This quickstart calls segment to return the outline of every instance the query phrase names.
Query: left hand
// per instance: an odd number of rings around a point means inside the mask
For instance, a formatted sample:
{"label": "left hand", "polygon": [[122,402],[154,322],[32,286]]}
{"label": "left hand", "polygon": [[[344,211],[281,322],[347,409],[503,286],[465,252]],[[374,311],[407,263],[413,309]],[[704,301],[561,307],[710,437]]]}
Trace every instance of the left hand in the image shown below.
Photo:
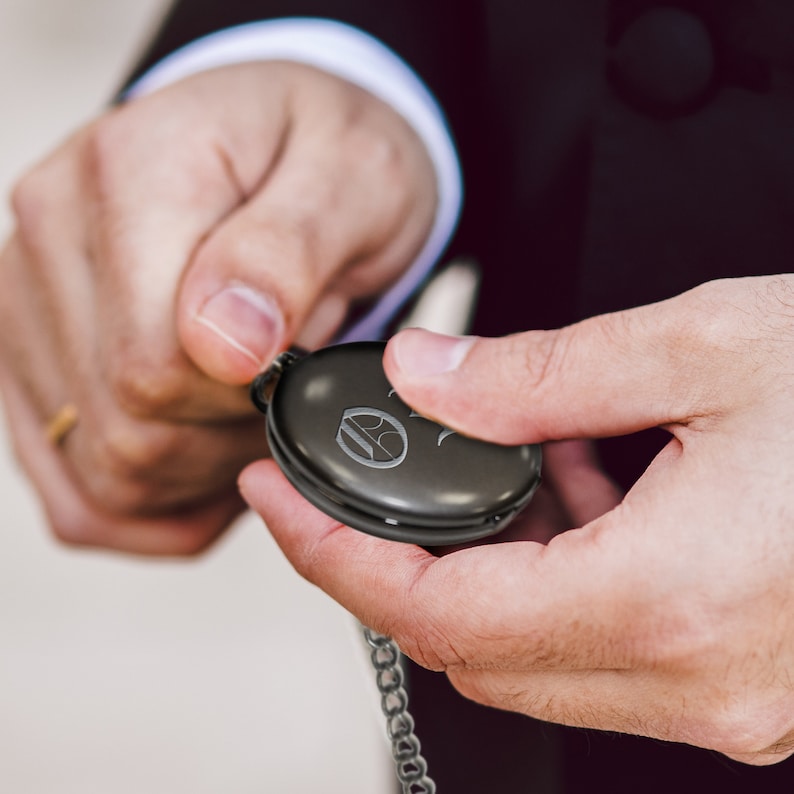
{"label": "left hand", "polygon": [[[12,196],[17,228],[0,255],[0,384],[10,440],[43,505],[52,533],[64,543],[149,555],[194,555],[212,543],[244,508],[235,484],[237,473],[266,449],[260,421],[249,399],[247,384],[291,343],[311,348],[332,337],[355,302],[376,297],[398,278],[420,250],[432,225],[437,203],[434,169],[421,139],[396,111],[366,91],[330,74],[299,63],[263,61],[209,69],[107,111],[84,126],[20,180]],[[53,443],[45,429],[66,406],[80,423]]]}
{"label": "left hand", "polygon": [[428,668],[443,670],[462,693],[478,701],[555,722],[649,736],[713,749],[752,764],[774,763],[794,752],[794,275],[712,282],[666,302],[592,319],[558,331],[526,333],[502,339],[451,339],[412,329],[396,336],[384,356],[387,375],[403,399],[423,414],[466,433],[506,444],[626,434],[657,425],[668,428],[672,439],[617,507],[546,544],[524,541],[467,548],[439,558],[418,547],[381,540],[344,527],[307,505],[288,485],[272,462],[256,462],[239,480],[245,498],[261,514],[294,567],[370,626],[393,636],[408,655]]}

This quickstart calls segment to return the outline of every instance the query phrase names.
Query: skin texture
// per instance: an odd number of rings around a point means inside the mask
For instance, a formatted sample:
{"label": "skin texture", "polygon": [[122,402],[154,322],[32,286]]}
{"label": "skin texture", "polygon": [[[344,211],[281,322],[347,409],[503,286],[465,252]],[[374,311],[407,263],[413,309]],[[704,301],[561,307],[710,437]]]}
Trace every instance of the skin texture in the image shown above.
{"label": "skin texture", "polygon": [[433,670],[444,670],[461,693],[483,703],[562,723],[644,735],[713,749],[750,764],[770,764],[794,751],[794,509],[794,275],[712,282],[665,302],[592,319],[557,331],[525,333],[501,339],[455,339],[407,329],[390,341],[385,356],[386,372],[402,398],[422,413],[460,431],[497,442],[517,443],[620,435],[659,425],[670,430],[670,441],[631,490],[620,500],[578,443],[549,445],[552,484],[567,505],[574,529],[557,534],[545,500],[536,503],[514,524],[509,541],[459,549],[439,557],[417,547],[381,540],[339,525],[303,502],[269,460],[254,463],[239,481],[246,499],[263,516],[291,564],[370,626],[393,636],[410,657]]}
{"label": "skin texture", "polygon": [[[436,202],[434,170],[418,137],[396,113],[363,90],[306,66],[270,61],[208,71],[106,113],[82,129],[19,181],[12,198],[17,227],[0,255],[4,289],[0,298],[0,383],[14,449],[40,495],[54,534],[67,543],[149,554],[191,554],[209,545],[244,507],[234,482],[243,466],[263,453],[264,430],[249,401],[246,384],[294,341],[310,348],[329,339],[353,302],[382,292],[402,271],[423,244],[432,223]],[[57,449],[46,442],[42,428],[64,403],[75,403],[80,421]]]}

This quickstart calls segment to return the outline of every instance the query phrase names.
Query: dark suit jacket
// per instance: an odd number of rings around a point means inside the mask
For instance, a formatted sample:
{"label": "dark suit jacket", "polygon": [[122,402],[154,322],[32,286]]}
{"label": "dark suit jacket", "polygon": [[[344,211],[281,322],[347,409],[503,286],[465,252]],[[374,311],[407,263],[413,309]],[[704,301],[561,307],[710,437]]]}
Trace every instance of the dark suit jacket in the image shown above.
{"label": "dark suit jacket", "polygon": [[[365,29],[393,48],[419,72],[445,109],[461,154],[466,190],[465,214],[448,253],[475,256],[484,270],[483,291],[474,329],[495,336],[530,327],[553,327],[586,315],[658,300],[715,277],[785,272],[794,264],[794,4],[789,0],[489,0],[405,0],[386,4],[365,0],[184,0],[176,4],[139,65],[139,71],[185,42],[216,29],[251,20],[288,16],[331,17]],[[430,767],[442,794],[537,792],[680,792],[794,791],[794,763],[762,769],[745,768],[707,752],[584,731],[565,731],[467,704],[439,677],[412,668],[413,709]],[[628,485],[658,447],[657,435],[607,443],[602,452],[612,473]]]}

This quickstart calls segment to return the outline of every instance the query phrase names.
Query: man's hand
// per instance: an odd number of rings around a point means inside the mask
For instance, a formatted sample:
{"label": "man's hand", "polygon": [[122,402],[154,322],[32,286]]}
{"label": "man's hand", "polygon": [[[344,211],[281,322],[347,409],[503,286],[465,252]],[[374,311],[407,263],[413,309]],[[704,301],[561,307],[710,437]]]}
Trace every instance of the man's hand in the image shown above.
{"label": "man's hand", "polygon": [[[339,79],[301,65],[271,61],[208,71],[111,111],[81,131],[20,181],[12,199],[18,226],[0,258],[4,287],[0,300],[0,381],[15,449],[40,494],[55,534],[66,542],[154,554],[191,553],[209,544],[244,506],[234,483],[241,468],[264,451],[264,432],[251,410],[245,385],[292,341],[312,348],[337,330],[352,302],[375,295],[396,278],[421,247],[433,220],[436,201],[434,172],[420,140],[396,113],[367,93]],[[43,428],[62,405],[75,404],[80,420],[58,448],[46,442]]]}
{"label": "man's hand", "polygon": [[761,764],[779,761],[794,751],[794,291],[794,276],[713,282],[664,303],[591,319],[559,331],[526,333],[503,339],[452,339],[410,329],[391,340],[385,355],[386,372],[402,398],[422,413],[466,433],[504,443],[615,435],[661,425],[671,432],[670,442],[618,506],[545,544],[528,540],[471,547],[437,558],[420,548],[377,539],[341,526],[301,501],[269,460],[251,465],[240,478],[244,496],[262,515],[295,568],[375,629],[393,635],[408,655],[425,666],[446,672],[458,690],[480,702],[562,723],[644,735],[714,749],[745,762]]}

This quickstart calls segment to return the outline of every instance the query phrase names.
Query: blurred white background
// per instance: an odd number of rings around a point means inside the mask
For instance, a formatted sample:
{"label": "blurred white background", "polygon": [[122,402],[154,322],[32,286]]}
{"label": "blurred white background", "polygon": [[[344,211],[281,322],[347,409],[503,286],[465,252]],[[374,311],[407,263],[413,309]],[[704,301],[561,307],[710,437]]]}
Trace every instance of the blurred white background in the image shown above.
{"label": "blurred white background", "polygon": [[[12,459],[1,430],[0,461],[0,791],[21,794],[242,794],[257,792],[379,794],[390,790],[391,772],[370,676],[349,617],[326,597],[298,578],[283,560],[259,520],[248,515],[220,544],[199,560],[154,562],[66,549],[49,538],[36,501]],[[115,90],[162,11],[163,0],[4,0],[0,1],[0,190],[5,197],[14,178],[100,108]],[[11,225],[5,202],[0,211],[0,230],[5,237]]]}

